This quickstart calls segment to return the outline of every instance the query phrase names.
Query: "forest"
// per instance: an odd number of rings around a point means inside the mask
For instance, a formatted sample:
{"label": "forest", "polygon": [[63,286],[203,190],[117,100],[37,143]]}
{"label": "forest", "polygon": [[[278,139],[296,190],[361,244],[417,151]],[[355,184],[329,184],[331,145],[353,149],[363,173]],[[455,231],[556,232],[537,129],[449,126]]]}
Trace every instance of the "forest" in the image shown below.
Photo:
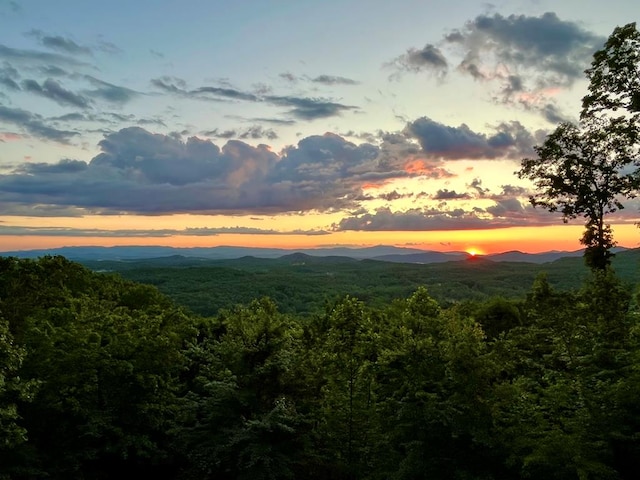
{"label": "forest", "polygon": [[3,257],[0,261],[0,478],[106,479],[135,476],[170,479],[404,479],[635,478],[640,467],[640,346],[639,311],[634,289],[609,269],[591,271],[579,289],[555,290],[541,272],[521,299],[492,298],[440,305],[423,286],[378,308],[348,295],[326,304],[323,311],[308,316],[280,312],[276,303],[265,297],[226,309],[210,317],[200,316],[170,300],[154,287],[126,280],[116,274],[97,273],[59,256],[34,260]]}
{"label": "forest", "polygon": [[[498,296],[510,299],[523,298],[529,291],[536,276],[545,272],[552,287],[562,290],[579,288],[590,274],[581,257],[566,257],[542,264],[522,262],[495,262],[479,257],[470,257],[464,261],[427,264],[395,263],[373,260],[358,260],[342,256],[317,257],[296,253],[275,259],[250,257],[225,260],[211,260],[178,256],[126,261],[80,260],[82,264],[93,270],[118,273],[127,279],[153,285],[176,302],[203,316],[215,316],[220,309],[248,303],[256,298],[268,297],[276,303],[280,311],[306,316],[323,312],[327,302],[331,303],[347,295],[356,297],[374,308],[382,308],[397,298],[409,297],[420,285],[427,287],[429,294],[444,307],[466,300],[486,300]],[[620,279],[631,284],[640,284],[640,248],[618,252],[612,260],[612,265]]]}

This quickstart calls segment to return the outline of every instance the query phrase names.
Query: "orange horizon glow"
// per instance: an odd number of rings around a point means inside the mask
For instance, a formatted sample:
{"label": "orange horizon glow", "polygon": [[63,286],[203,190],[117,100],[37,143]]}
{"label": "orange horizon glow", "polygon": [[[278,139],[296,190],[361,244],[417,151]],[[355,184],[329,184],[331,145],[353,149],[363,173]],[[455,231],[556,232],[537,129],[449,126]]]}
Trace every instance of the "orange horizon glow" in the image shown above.
{"label": "orange horizon glow", "polygon": [[484,252],[479,249],[474,247],[469,247],[471,248],[466,249],[466,253],[472,257],[474,257],[484,255]]}
{"label": "orange horizon glow", "polygon": [[[331,232],[325,235],[275,234],[224,234],[203,236],[179,235],[153,237],[65,236],[0,236],[0,251],[12,251],[57,248],[68,246],[167,246],[183,248],[194,247],[236,246],[263,248],[303,249],[339,247],[366,247],[378,245],[385,245],[434,251],[446,251],[475,252],[482,255],[518,250],[527,253],[537,253],[555,250],[564,251],[574,251],[584,248],[579,242],[583,227],[579,225],[555,225],[542,227],[515,227],[489,230],[384,232]],[[620,247],[637,248],[640,243],[640,233],[635,225],[614,225],[614,237]]]}

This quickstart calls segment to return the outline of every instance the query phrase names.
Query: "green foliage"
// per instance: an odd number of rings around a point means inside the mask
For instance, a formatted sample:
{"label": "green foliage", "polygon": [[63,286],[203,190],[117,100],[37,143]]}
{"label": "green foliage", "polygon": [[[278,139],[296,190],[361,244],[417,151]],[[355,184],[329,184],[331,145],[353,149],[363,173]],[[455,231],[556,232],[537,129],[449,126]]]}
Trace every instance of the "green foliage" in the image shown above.
{"label": "green foliage", "polygon": [[268,297],[221,311],[213,318],[196,318],[176,307],[154,288],[91,272],[58,256],[34,260],[1,259],[0,341],[0,479],[60,478],[107,479],[128,475],[172,479],[496,479],[633,479],[640,467],[640,314],[630,288],[609,269],[593,272],[578,290],[555,289],[546,275],[537,276],[527,295],[515,300],[498,297],[443,305],[423,286],[378,308],[350,295],[326,303],[324,312],[309,316],[282,313]]}
{"label": "green foliage", "polygon": [[95,274],[61,257],[45,257],[39,261],[3,259],[0,280],[6,294],[0,300],[0,309],[10,327],[20,359],[12,368],[26,385],[38,385],[34,393],[14,400],[17,422],[27,441],[6,454],[1,468],[13,478],[29,477],[74,478],[80,476],[117,475],[124,471],[136,471],[144,465],[148,472],[164,464],[169,456],[167,432],[177,414],[177,393],[181,387],[179,379],[186,362],[181,352],[183,343],[196,334],[195,324],[153,288]]}
{"label": "green foliage", "polygon": [[25,354],[24,349],[15,344],[7,322],[0,315],[0,458],[8,450],[26,441],[26,429],[20,425],[20,417],[17,406],[17,401],[29,401],[37,390],[37,384],[20,378],[19,373]]}
{"label": "green foliage", "polygon": [[249,306],[222,312],[210,329],[190,351],[192,380],[185,401],[187,416],[177,432],[178,442],[186,447],[186,454],[190,461],[189,475],[198,478],[269,479],[294,478],[294,469],[300,448],[299,431],[302,421],[293,400],[295,396],[289,387],[293,382],[295,363],[295,351],[299,331],[289,318],[279,313],[274,303],[267,299],[252,302]]}
{"label": "green foliage", "polygon": [[[222,261],[208,261],[199,266],[165,268],[152,262],[112,262],[107,266],[130,280],[152,284],[177,303],[188,307],[199,314],[209,316],[216,315],[220,310],[250,303],[254,298],[269,297],[277,304],[280,311],[301,316],[309,316],[323,313],[326,302],[333,303],[347,295],[360,299],[372,308],[382,309],[397,299],[406,298],[422,285],[427,286],[432,297],[444,306],[467,300],[483,301],[499,295],[507,299],[524,298],[537,274],[543,271],[548,272],[549,282],[555,287],[564,289],[578,288],[590,273],[580,258],[565,258],[542,265],[525,263],[491,262],[483,259],[435,264],[406,264],[375,261],[346,261],[342,259],[327,259],[306,265],[294,264],[285,260],[254,258]],[[613,265],[621,278],[635,283],[640,281],[640,249],[618,253],[613,259]],[[95,268],[105,268],[104,261],[89,264]]]}

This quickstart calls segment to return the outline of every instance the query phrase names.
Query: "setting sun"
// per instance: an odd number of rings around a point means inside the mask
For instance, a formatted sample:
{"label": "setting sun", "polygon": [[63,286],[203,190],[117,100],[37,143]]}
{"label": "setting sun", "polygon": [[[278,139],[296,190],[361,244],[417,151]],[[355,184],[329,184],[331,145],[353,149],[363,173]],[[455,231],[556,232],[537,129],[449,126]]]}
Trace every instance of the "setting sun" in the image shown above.
{"label": "setting sun", "polygon": [[467,254],[473,257],[484,254],[484,253],[477,248],[473,247],[469,248],[466,251]]}

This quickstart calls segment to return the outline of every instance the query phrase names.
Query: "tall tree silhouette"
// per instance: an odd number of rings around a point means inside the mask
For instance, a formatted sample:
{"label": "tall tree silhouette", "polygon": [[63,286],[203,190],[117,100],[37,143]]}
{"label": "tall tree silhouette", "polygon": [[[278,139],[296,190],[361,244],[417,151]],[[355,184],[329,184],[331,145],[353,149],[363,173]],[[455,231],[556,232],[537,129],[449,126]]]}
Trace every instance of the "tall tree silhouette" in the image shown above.
{"label": "tall tree silhouette", "polygon": [[542,145],[535,147],[537,158],[523,160],[517,176],[532,180],[537,190],[530,198],[532,205],[542,207],[552,212],[559,211],[565,223],[578,217],[585,217],[585,231],[580,241],[585,247],[585,260],[590,269],[601,270],[610,265],[611,249],[615,244],[610,226],[604,217],[624,207],[622,200],[635,197],[640,183],[640,155],[640,35],[634,22],[614,30],[602,49],[596,52],[591,67],[585,71],[589,84],[588,94],[583,98],[579,124],[561,123]]}

